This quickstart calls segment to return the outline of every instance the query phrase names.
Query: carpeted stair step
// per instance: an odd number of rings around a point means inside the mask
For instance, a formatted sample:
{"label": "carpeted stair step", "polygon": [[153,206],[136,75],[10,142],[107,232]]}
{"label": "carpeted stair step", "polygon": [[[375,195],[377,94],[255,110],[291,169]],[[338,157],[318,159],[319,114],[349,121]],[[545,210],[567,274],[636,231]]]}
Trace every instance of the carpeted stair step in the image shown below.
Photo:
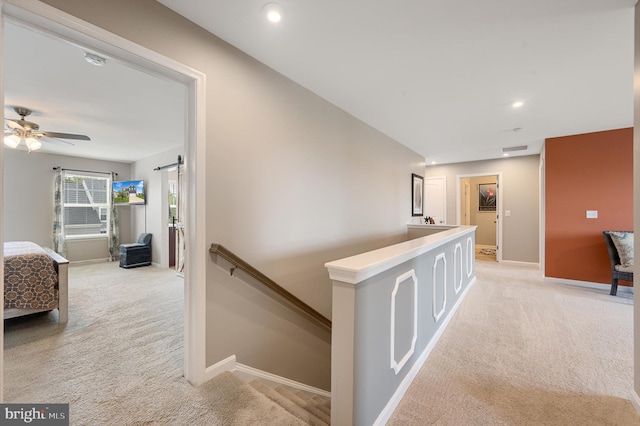
{"label": "carpeted stair step", "polygon": [[328,413],[330,414],[331,410],[331,399],[329,398],[323,397],[319,395],[312,395],[312,397],[316,403],[318,407],[322,408],[324,410]]}
{"label": "carpeted stair step", "polygon": [[279,386],[274,389],[284,397],[292,401],[306,410],[322,421],[326,424],[330,424],[330,412],[328,413],[318,408],[318,404],[312,399],[307,395],[302,392],[293,392],[285,387]]}
{"label": "carpeted stair step", "polygon": [[269,399],[283,408],[288,412],[299,419],[310,425],[317,426],[328,426],[330,423],[330,415],[317,407],[324,405],[326,408],[326,401],[318,402],[310,398],[301,397],[281,386],[274,388],[270,387],[260,380],[254,380],[248,383],[257,391],[263,394]]}
{"label": "carpeted stair step", "polygon": [[299,395],[302,398],[309,398],[310,402],[315,408],[315,409],[319,410],[328,416],[330,422],[331,412],[331,402],[330,398],[323,397],[319,395],[305,393],[307,392],[297,391],[295,395]]}

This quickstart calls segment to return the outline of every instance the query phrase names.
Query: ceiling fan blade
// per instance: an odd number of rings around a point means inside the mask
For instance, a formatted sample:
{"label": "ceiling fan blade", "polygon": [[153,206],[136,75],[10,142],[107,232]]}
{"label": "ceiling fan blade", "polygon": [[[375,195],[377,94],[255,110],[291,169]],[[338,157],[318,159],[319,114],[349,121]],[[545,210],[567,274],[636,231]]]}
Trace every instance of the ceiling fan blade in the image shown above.
{"label": "ceiling fan blade", "polygon": [[10,119],[5,119],[5,121],[6,125],[13,129],[16,129],[25,130],[23,126],[20,124],[19,124],[18,120]]}
{"label": "ceiling fan blade", "polygon": [[85,140],[89,141],[90,139],[87,135],[72,134],[55,132],[41,131],[37,132],[33,133],[35,134],[51,138],[71,139],[78,140]]}
{"label": "ceiling fan blade", "polygon": [[70,145],[74,146],[75,144],[71,142],[46,136],[38,135],[38,139],[44,142],[52,143],[53,144],[66,146],[64,145]]}

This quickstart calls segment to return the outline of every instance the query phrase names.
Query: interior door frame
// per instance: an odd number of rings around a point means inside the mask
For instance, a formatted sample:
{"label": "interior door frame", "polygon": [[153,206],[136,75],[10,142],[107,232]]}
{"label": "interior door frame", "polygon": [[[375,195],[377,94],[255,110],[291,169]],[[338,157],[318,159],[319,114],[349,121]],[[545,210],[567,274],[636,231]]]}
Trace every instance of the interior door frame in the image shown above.
{"label": "interior door frame", "polygon": [[[4,49],[4,20],[8,19],[75,44],[94,49],[108,57],[125,62],[134,67],[184,84],[187,89],[185,152],[186,203],[190,207],[185,218],[187,250],[192,253],[187,259],[185,267],[184,376],[190,383],[197,385],[205,382],[206,358],[206,264],[208,252],[205,239],[197,237],[206,235],[205,206],[206,157],[205,128],[206,118],[205,95],[205,74],[181,63],[36,0],[0,0],[1,15],[0,24],[0,55]],[[0,401],[3,401],[3,352],[0,346]],[[4,155],[0,149],[0,196],[3,196]],[[4,80],[0,77],[0,96],[4,111]],[[0,328],[0,337],[4,342],[4,332]],[[0,221],[4,222],[2,209],[0,209]],[[5,240],[0,226],[0,239]],[[3,315],[3,307],[0,303],[0,314]],[[1,273],[4,263],[0,262]]]}
{"label": "interior door frame", "polygon": [[498,198],[498,202],[496,214],[496,243],[498,248],[496,251],[496,262],[502,262],[502,252],[503,244],[502,237],[503,233],[502,228],[503,209],[502,207],[504,203],[503,192],[503,188],[504,182],[502,172],[484,172],[480,173],[456,175],[456,223],[461,225],[461,216],[460,212],[461,208],[461,185],[462,179],[486,176],[496,176]]}

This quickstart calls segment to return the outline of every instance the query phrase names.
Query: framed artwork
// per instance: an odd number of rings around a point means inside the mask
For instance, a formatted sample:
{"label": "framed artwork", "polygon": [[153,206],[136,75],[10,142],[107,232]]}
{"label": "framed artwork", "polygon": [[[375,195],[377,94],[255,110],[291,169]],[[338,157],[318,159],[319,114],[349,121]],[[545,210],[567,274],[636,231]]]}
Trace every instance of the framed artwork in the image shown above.
{"label": "framed artwork", "polygon": [[423,196],[424,192],[423,185],[423,177],[412,173],[412,181],[411,185],[412,195],[412,216],[423,216]]}
{"label": "framed artwork", "polygon": [[495,183],[491,183],[489,184],[479,184],[479,197],[478,212],[495,212],[497,204],[497,189]]}

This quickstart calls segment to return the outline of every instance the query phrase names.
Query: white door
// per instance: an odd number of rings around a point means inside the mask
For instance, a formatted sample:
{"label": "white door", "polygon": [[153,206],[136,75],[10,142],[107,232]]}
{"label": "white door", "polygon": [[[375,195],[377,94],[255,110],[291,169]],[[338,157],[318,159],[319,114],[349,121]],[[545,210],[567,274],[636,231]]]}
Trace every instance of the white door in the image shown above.
{"label": "white door", "polygon": [[443,177],[426,177],[424,180],[425,190],[424,215],[433,218],[436,224],[446,224],[446,177],[442,176]]}

